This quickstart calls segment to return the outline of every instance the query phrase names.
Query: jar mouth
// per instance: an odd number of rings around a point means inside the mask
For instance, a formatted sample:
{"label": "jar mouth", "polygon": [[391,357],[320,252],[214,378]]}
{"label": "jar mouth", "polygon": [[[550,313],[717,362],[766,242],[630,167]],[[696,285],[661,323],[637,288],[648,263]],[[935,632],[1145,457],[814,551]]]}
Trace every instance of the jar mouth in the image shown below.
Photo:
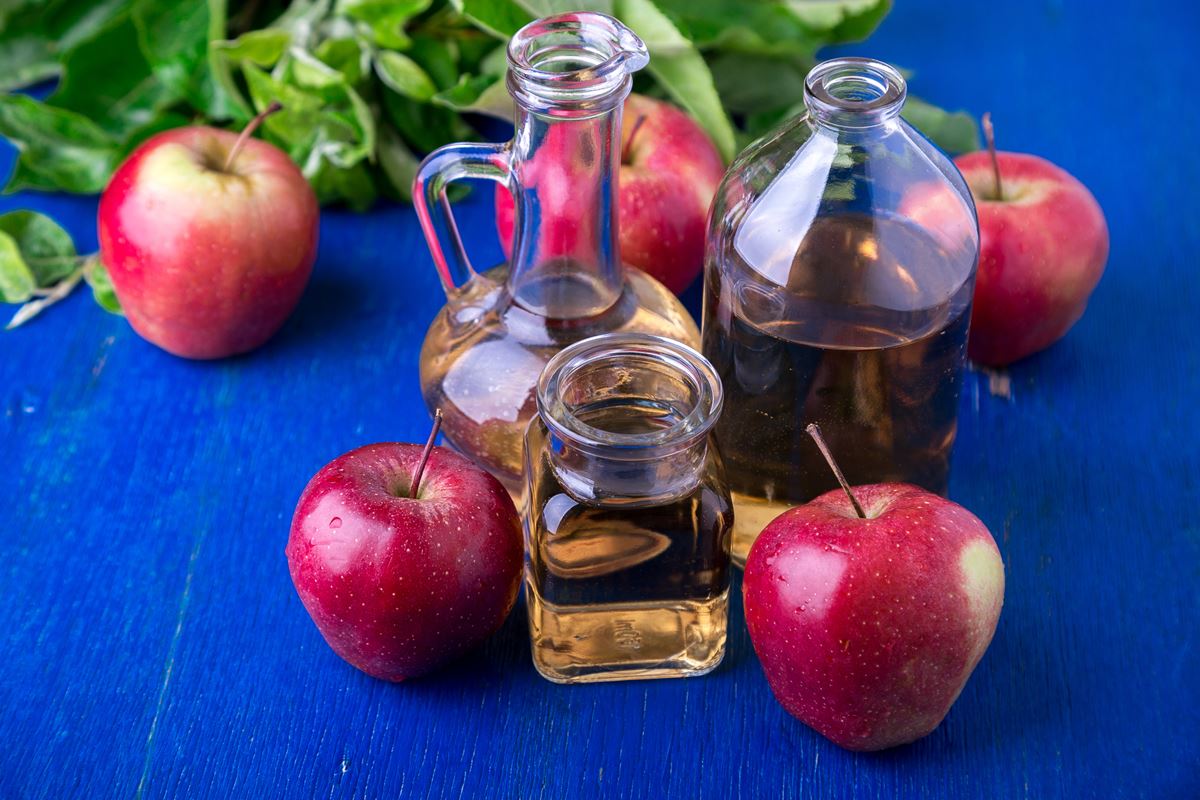
{"label": "jar mouth", "polygon": [[632,73],[646,66],[649,56],[646,46],[629,28],[610,16],[594,12],[576,12],[547,17],[527,24],[514,35],[508,46],[508,89],[518,102],[535,109],[553,106],[560,111],[587,110],[610,97],[619,102],[628,90]]}
{"label": "jar mouth", "polygon": [[593,336],[563,349],[549,361],[540,376],[537,393],[538,410],[543,421],[556,437],[592,454],[627,460],[645,460],[687,448],[706,435],[719,417],[723,402],[722,384],[713,366],[697,351],[672,339],[648,334],[620,333]]}
{"label": "jar mouth", "polygon": [[834,121],[846,127],[865,127],[898,114],[906,98],[906,82],[898,69],[884,62],[867,58],[839,58],[820,63],[808,73],[805,83],[805,104],[818,118]]}

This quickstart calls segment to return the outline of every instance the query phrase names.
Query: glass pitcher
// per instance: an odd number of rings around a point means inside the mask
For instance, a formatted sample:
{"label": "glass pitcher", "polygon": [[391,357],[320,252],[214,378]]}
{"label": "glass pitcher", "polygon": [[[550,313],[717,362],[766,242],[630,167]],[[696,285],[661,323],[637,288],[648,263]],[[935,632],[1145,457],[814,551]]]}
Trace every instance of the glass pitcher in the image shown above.
{"label": "glass pitcher", "polygon": [[[580,12],[541,19],[522,28],[509,43],[507,85],[517,105],[515,138],[504,144],[452,143],[433,152],[423,162],[414,181],[414,204],[448,300],[427,333],[420,359],[421,388],[428,409],[441,408],[446,441],[501,479],[515,496],[521,492],[523,434],[529,419],[536,414],[536,384],[546,362],[568,344],[605,332],[640,332],[661,335],[698,347],[700,334],[687,311],[670,291],[641,271],[622,265],[618,243],[617,184],[624,101],[630,90],[632,73],[645,66],[649,57],[642,41],[618,21],[602,14]],[[486,178],[504,184],[513,195],[516,215],[511,263],[478,274],[469,263],[445,194],[448,183],[462,178]]]}
{"label": "glass pitcher", "polygon": [[726,391],[726,409],[716,428],[735,505],[733,556],[741,564],[762,527],[781,512],[836,487],[836,481],[804,429],[816,421],[852,484],[902,480],[945,494],[979,248],[978,226],[971,194],[952,162],[899,116],[907,89],[898,70],[875,60],[846,58],[821,63],[806,77],[806,113],[786,123],[738,156],[715,197],[706,252],[703,352],[718,370]]}

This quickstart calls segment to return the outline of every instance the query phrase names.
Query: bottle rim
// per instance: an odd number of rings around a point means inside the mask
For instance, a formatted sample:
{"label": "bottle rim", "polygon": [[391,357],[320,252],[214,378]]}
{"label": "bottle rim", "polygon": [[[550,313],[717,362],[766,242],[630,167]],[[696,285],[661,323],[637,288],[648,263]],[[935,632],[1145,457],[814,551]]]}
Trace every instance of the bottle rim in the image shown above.
{"label": "bottle rim", "polygon": [[805,104],[814,115],[823,120],[833,122],[843,127],[867,127],[898,115],[906,99],[907,88],[905,79],[894,66],[872,58],[847,57],[828,60],[817,64],[808,74],[805,81]]}
{"label": "bottle rim", "polygon": [[[695,349],[668,337],[639,333],[610,333],[591,337],[572,344],[552,357],[541,373],[537,389],[537,402],[539,415],[551,433],[578,448],[593,454],[630,460],[642,460],[685,449],[707,434],[719,417],[723,404],[723,390],[720,378],[712,364]],[[578,417],[575,410],[587,404],[570,405],[563,399],[564,390],[587,371],[618,366],[629,371],[638,369],[667,369],[688,385],[691,395],[690,407],[668,426],[650,432],[624,433],[597,428]]]}
{"label": "bottle rim", "polygon": [[563,112],[603,110],[623,100],[631,85],[631,74],[646,66],[650,58],[646,45],[633,31],[611,16],[596,12],[572,12],[539,19],[522,27],[510,40],[507,50],[508,69],[507,86],[514,99],[523,106],[534,110]]}

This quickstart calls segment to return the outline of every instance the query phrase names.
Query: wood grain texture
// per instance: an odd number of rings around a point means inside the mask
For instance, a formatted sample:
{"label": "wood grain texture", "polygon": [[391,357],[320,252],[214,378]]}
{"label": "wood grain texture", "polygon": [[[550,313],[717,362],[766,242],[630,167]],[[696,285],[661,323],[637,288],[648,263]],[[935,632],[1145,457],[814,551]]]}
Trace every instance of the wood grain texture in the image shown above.
{"label": "wood grain texture", "polygon": [[[1044,154],[1088,183],[1107,212],[1113,242],[1109,268],[1085,318],[1060,345],[1011,369],[1011,399],[992,395],[986,374],[966,380],[951,494],[991,526],[1007,564],[1008,593],[996,640],[945,723],[922,743],[876,756],[844,753],[786,715],[770,696],[735,602],[728,659],[713,675],[695,680],[561,688],[539,679],[531,667],[522,609],[478,652],[434,678],[397,686],[376,682],[341,662],[322,642],[291,588],[283,553],[292,508],[308,477],[333,456],[368,441],[423,440],[428,424],[416,383],[417,353],[441,294],[410,208],[324,213],[320,262],[299,310],[276,339],[251,356],[210,364],[182,362],[151,347],[81,294],[0,340],[0,509],[0,798],[132,797],[731,798],[1192,798],[1200,796],[1200,348],[1197,344],[1200,161],[1193,146],[1200,118],[1193,88],[1198,15],[1190,3],[1042,2],[955,4],[901,1],[869,47],[851,47],[915,69],[914,91],[943,105],[993,111],[1002,148]],[[82,248],[95,247],[94,200],[52,196],[0,197],[0,208],[37,207],[64,221]],[[480,262],[498,258],[485,191],[464,206],[462,218]]]}

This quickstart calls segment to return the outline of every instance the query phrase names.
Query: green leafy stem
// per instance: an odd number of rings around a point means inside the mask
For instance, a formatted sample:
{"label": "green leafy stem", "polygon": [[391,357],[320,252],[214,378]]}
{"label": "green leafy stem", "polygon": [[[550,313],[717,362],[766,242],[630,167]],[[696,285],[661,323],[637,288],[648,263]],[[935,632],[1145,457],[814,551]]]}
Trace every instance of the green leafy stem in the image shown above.
{"label": "green leafy stem", "polygon": [[0,302],[22,304],[5,327],[10,330],[23,324],[51,305],[68,296],[82,280],[91,286],[96,302],[110,312],[120,313],[120,306],[105,268],[96,254],[84,256],[79,255],[69,234],[49,217],[32,211],[20,210],[0,215]]}
{"label": "green leafy stem", "polygon": [[[449,142],[479,138],[476,123],[484,116],[511,121],[513,110],[504,82],[506,40],[531,19],[584,8],[618,16],[644,39],[651,53],[650,67],[635,83],[636,91],[671,99],[703,125],[725,159],[801,108],[804,78],[823,46],[863,40],[890,10],[890,0],[328,0],[10,0],[0,6],[0,129],[19,154],[5,191],[36,190],[99,193],[122,160],[139,144],[160,131],[195,122],[239,128],[276,100],[285,108],[265,121],[260,134],[287,152],[311,182],[321,202],[366,209],[381,196],[406,199],[421,155]],[[8,327],[20,325],[86,280],[102,307],[120,310],[98,257],[77,255],[67,233],[44,216],[20,210],[0,217],[0,301],[23,304]],[[957,152],[979,147],[974,119],[910,98],[904,113],[946,151]],[[58,79],[51,93],[41,101],[19,91],[49,79]]]}
{"label": "green leafy stem", "polygon": [[[803,78],[823,46],[865,39],[889,11],[890,0],[583,0],[245,0],[16,0],[0,9],[0,92],[0,131],[20,152],[7,188],[99,193],[116,166],[137,145],[158,131],[195,121],[237,128],[275,99],[288,109],[267,121],[262,135],[286,151],[302,169],[323,203],[339,202],[363,210],[381,196],[407,198],[420,155],[448,142],[476,138],[476,114],[510,120],[513,106],[504,88],[504,43],[520,26],[537,17],[584,8],[617,15],[644,38],[652,61],[635,89],[677,102],[705,128],[726,159],[795,110],[802,99]],[[909,104],[909,117],[943,148],[955,153],[978,146],[973,119],[916,101]],[[57,88],[42,102],[12,91],[55,77]]]}

